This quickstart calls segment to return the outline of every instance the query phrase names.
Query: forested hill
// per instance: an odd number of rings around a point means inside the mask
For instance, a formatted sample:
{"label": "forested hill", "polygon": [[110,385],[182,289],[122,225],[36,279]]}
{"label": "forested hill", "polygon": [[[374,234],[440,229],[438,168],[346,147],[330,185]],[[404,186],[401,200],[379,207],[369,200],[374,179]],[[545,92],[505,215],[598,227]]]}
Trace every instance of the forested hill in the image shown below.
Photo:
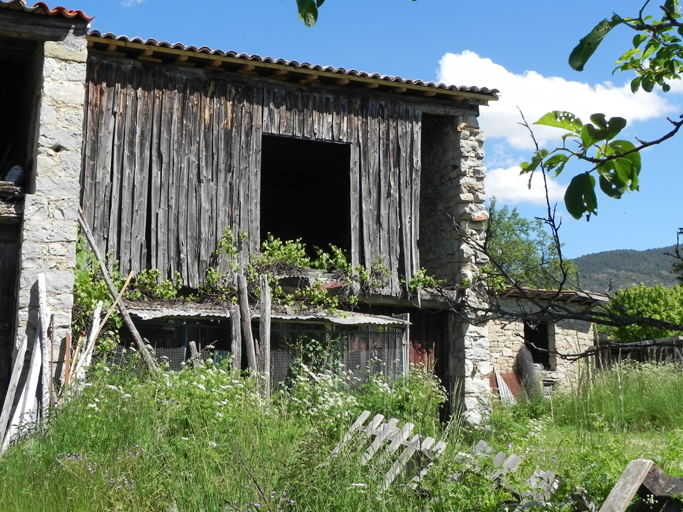
{"label": "forested hill", "polygon": [[609,292],[610,282],[613,290],[620,290],[641,283],[651,286],[662,284],[669,286],[676,284],[676,276],[670,273],[674,259],[663,254],[667,252],[673,253],[675,246],[640,251],[632,250],[615,250],[586,255],[573,260],[579,270],[579,281],[582,289],[601,293]]}

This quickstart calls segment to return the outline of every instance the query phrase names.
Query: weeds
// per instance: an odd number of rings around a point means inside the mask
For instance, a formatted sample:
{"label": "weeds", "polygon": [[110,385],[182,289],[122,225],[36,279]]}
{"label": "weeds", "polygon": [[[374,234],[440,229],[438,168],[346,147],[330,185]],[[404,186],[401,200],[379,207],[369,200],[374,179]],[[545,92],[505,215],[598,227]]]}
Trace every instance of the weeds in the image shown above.
{"label": "weeds", "polygon": [[[265,402],[259,394],[257,378],[212,365],[143,377],[136,375],[134,355],[126,368],[95,367],[81,393],[56,413],[47,431],[34,432],[9,449],[0,468],[0,510],[31,511],[35,510],[206,511],[423,511],[427,502],[433,512],[469,510],[498,511],[515,498],[507,487],[494,488],[486,476],[487,463],[470,464],[459,454],[471,452],[471,447],[484,436],[494,449],[521,456],[523,463],[509,484],[520,490],[536,468],[555,471],[562,482],[555,499],[560,504],[576,487],[584,487],[597,503],[602,502],[631,458],[652,458],[671,475],[683,474],[683,443],[680,432],[661,420],[662,411],[669,411],[667,404],[654,404],[673,384],[682,389],[680,371],[677,367],[625,365],[599,376],[595,383],[555,398],[510,408],[495,408],[488,424],[479,428],[460,428],[457,422],[445,427],[437,421],[437,411],[446,394],[428,370],[413,367],[409,378],[390,381],[375,376],[362,386],[350,376],[328,369],[318,372],[304,366],[291,387]],[[365,409],[416,424],[416,431],[446,440],[449,448],[429,472],[418,493],[396,484],[383,494],[380,490],[385,468],[359,465],[360,445],[331,460],[329,454],[358,413]],[[622,392],[624,405],[607,407],[607,396],[615,403]],[[626,414],[637,399],[642,410],[635,415]],[[586,414],[576,414],[589,398],[591,406]],[[639,418],[646,418],[648,427],[643,432]]]}

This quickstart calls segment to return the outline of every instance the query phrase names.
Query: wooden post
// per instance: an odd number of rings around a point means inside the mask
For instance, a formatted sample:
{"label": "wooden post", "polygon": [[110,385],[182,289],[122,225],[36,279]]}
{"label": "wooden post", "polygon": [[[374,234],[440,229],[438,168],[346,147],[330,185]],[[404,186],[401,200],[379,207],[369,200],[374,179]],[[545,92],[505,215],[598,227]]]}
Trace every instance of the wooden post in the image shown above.
{"label": "wooden post", "polygon": [[270,289],[268,283],[268,279],[266,275],[260,275],[261,300],[260,317],[260,332],[261,354],[263,362],[264,392],[265,399],[270,398],[271,392],[270,372],[271,356],[270,338],[271,324],[271,306]]}
{"label": "wooden post", "polygon": [[248,363],[249,369],[256,373],[258,372],[254,340],[251,327],[251,315],[248,300],[247,285],[246,276],[239,274],[238,279],[239,303],[241,311],[241,317],[242,329],[246,345]]}
{"label": "wooden post", "polygon": [[47,417],[50,402],[49,383],[52,378],[52,370],[49,365],[50,358],[49,353],[50,350],[48,333],[49,325],[49,318],[50,314],[48,310],[47,303],[45,277],[42,273],[37,276],[39,303],[39,329],[33,350],[42,350],[42,406],[41,408],[43,417]]}
{"label": "wooden post", "polygon": [[[158,370],[157,366],[148,349],[132,321],[123,300],[119,300],[118,307],[126,326],[133,337],[136,344],[148,368],[152,373],[156,373]],[[100,255],[92,234],[87,224],[82,211],[79,208],[79,222],[83,232],[96,257],[105,281],[111,294],[112,298],[116,300],[118,293],[110,277],[104,261]]]}
{"label": "wooden post", "polygon": [[232,369],[237,371],[241,370],[242,348],[241,325],[240,327],[241,319],[240,310],[238,309],[231,312],[231,328],[232,332],[231,351],[233,357],[232,364]]}
{"label": "wooden post", "polygon": [[190,359],[192,363],[193,368],[198,368],[200,364],[199,363],[198,356],[199,358],[199,353],[197,349],[197,345],[195,341],[190,341],[189,343],[189,347],[191,356]]}
{"label": "wooden post", "polygon": [[0,443],[4,440],[12,408],[16,394],[18,385],[23,369],[27,346],[27,336],[23,335],[20,342],[14,362],[12,373],[0,418]]}

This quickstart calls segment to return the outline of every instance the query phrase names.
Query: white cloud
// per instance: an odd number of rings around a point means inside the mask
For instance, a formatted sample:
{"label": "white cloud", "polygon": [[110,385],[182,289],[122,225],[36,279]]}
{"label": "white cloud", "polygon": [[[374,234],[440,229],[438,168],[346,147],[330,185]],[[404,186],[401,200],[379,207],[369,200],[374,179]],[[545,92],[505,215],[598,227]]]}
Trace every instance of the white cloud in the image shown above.
{"label": "white cloud", "polygon": [[[535,173],[531,182],[531,188],[529,188],[529,175],[520,175],[520,170],[518,166],[506,168],[497,168],[489,171],[486,178],[486,194],[489,199],[495,196],[500,204],[512,204],[527,203],[545,205],[545,189],[541,173]],[[552,203],[563,202],[565,188],[555,180],[548,178],[547,182],[549,199]]]}
{"label": "white cloud", "polygon": [[[644,93],[631,94],[629,83],[619,87],[607,82],[594,85],[569,80],[559,77],[546,77],[534,71],[527,71],[521,75],[512,73],[500,65],[471,51],[465,51],[459,54],[447,53],[439,61],[438,80],[450,84],[496,88],[501,91],[500,100],[482,108],[480,120],[483,129],[488,137],[503,137],[513,147],[526,150],[533,149],[533,144],[526,129],[519,125],[521,119],[518,107],[522,110],[528,122],[533,123],[546,113],[555,110],[565,110],[573,113],[586,121],[591,113],[604,113],[607,117],[624,116],[629,122],[646,120],[660,117],[674,110],[673,105],[660,95]],[[559,140],[560,131],[551,127],[532,126],[539,144],[543,145],[552,140]]]}
{"label": "white cloud", "polygon": [[147,0],[124,0],[121,4],[122,6],[127,7],[132,7],[136,5],[140,4],[146,1]]}

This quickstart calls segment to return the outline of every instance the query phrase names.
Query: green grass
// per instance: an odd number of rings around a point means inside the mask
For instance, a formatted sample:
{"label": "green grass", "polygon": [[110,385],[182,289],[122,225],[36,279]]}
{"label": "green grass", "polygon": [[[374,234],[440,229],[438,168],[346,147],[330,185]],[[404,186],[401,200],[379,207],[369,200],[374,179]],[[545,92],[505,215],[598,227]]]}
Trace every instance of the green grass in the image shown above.
{"label": "green grass", "polygon": [[[577,487],[584,487],[600,504],[631,458],[652,458],[669,474],[683,475],[683,436],[679,430],[681,412],[674,406],[683,383],[679,366],[622,366],[565,395],[556,395],[552,400],[506,408],[495,407],[488,424],[478,428],[438,424],[436,410],[445,395],[427,371],[415,369],[409,380],[390,384],[375,379],[361,388],[350,386],[349,377],[328,372],[314,375],[302,371],[292,391],[278,394],[272,402],[264,403],[257,390],[257,380],[214,367],[162,373],[158,378],[140,377],[131,369],[94,370],[83,393],[56,412],[47,431],[28,433],[6,453],[0,465],[0,510],[27,511],[254,511],[423,511],[430,500],[433,512],[468,510],[496,511],[513,497],[507,490],[495,490],[481,474],[488,469],[483,461],[478,470],[457,454],[469,451],[475,442],[484,437],[495,449],[524,456],[514,484],[520,486],[536,468],[556,471],[563,483],[556,496],[559,502]],[[397,484],[383,494],[379,489],[385,467],[359,464],[360,445],[331,460],[329,453],[358,414],[365,409],[416,424],[415,431],[447,439],[449,450],[433,467],[419,493]],[[464,474],[460,480],[450,478],[455,472]]]}

